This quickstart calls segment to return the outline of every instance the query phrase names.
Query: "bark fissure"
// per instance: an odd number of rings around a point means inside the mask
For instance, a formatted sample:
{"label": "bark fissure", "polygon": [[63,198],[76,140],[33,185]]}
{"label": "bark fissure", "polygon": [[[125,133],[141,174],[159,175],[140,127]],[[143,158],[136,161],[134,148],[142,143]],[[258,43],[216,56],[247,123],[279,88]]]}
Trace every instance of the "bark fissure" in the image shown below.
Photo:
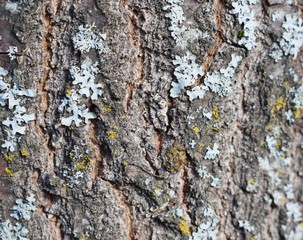
{"label": "bark fissure", "polygon": [[92,170],[92,184],[94,185],[101,171],[100,167],[101,165],[102,160],[103,162],[104,157],[100,148],[102,147],[98,144],[98,138],[97,138],[99,135],[96,128],[96,126],[93,122],[89,124],[87,131],[87,140],[89,141],[90,145],[92,148],[94,156],[92,158],[92,164],[91,162]]}
{"label": "bark fissure", "polygon": [[[0,160],[1,216],[6,217],[0,221],[0,233],[5,220],[11,221],[12,226],[18,222],[28,229],[28,239],[63,239],[178,239],[195,238],[200,233],[220,239],[254,238],[275,239],[294,239],[293,235],[301,234],[301,218],[294,219],[303,207],[300,194],[302,183],[301,161],[302,153],[302,112],[301,105],[302,51],[292,54],[294,46],[286,47],[294,40],[297,45],[300,34],[301,7],[293,3],[276,4],[277,0],[245,1],[236,3],[222,0],[206,1],[174,1],[88,0],[78,1],[45,0],[41,1],[12,1],[3,4],[0,16],[0,79],[6,83],[1,85],[0,103],[11,104],[2,86],[17,84],[20,90],[22,107],[35,115],[36,121],[26,121],[27,115],[19,116],[17,108],[4,106],[1,116],[14,124],[8,126],[3,122],[3,138],[14,132],[15,151],[9,153],[4,145]],[[10,217],[17,198],[25,204],[32,193],[36,200],[30,221],[16,221]],[[90,74],[94,61],[103,68],[101,75],[107,78],[102,96],[93,101],[87,96],[99,91]],[[79,85],[73,85],[69,69],[71,65],[79,67]],[[172,60],[187,53],[196,55],[195,63],[185,58],[172,64]],[[37,88],[37,98],[27,98],[25,87]],[[70,126],[62,125],[62,111],[71,122]],[[202,70],[192,87],[192,77]],[[178,83],[179,97],[173,97],[176,89]],[[292,217],[288,207],[296,208]],[[171,84],[173,78],[175,83],[173,91]],[[77,118],[84,124],[77,125]]]}
{"label": "bark fissure", "polygon": [[[45,152],[47,164],[47,172],[55,172],[55,153],[53,149],[50,144],[51,139],[48,133],[47,129],[48,127],[46,122],[47,116],[47,112],[51,104],[50,102],[49,95],[50,93],[46,83],[50,80],[53,69],[51,65],[53,54],[52,47],[51,47],[53,39],[52,32],[53,34],[53,24],[52,20],[55,16],[60,6],[60,0],[52,0],[45,6],[44,11],[44,15],[42,20],[44,32],[42,40],[40,44],[42,56],[42,66],[43,71],[38,86],[38,91],[41,97],[39,117],[39,120],[37,128],[37,132],[42,142],[43,147]],[[53,239],[60,240],[64,238],[62,234],[62,230],[59,222],[59,218],[53,215],[49,219],[50,227],[52,230],[52,234]],[[42,212],[47,215],[47,208],[50,208],[54,203],[51,195],[45,196],[45,200],[48,201],[47,205],[43,207]]]}
{"label": "bark fissure", "polygon": [[38,133],[43,142],[43,146],[45,150],[47,157],[47,163],[48,161],[47,167],[49,172],[54,172],[55,164],[55,160],[54,151],[49,144],[51,139],[48,137],[46,120],[47,116],[46,117],[47,111],[50,105],[49,98],[49,91],[46,86],[48,81],[50,80],[52,69],[51,62],[53,54],[51,46],[52,44],[52,19],[57,12],[57,10],[60,4],[60,1],[56,0],[50,2],[44,9],[44,15],[42,21],[43,22],[44,34],[42,40],[40,44],[42,55],[42,67],[43,71],[38,87],[38,91],[41,95],[41,98],[39,120]]}
{"label": "bark fissure", "polygon": [[[221,18],[222,10],[223,6],[222,5],[221,0],[216,0],[214,3],[215,12],[214,15],[215,25],[217,29],[217,32],[214,37],[216,44],[213,46],[207,51],[205,59],[202,65],[202,66],[204,73],[204,77],[210,70],[210,69],[215,57],[217,54],[224,41],[222,35],[222,22]],[[200,85],[203,79],[203,77],[199,77],[198,82],[199,86]]]}
{"label": "bark fissure", "polygon": [[[126,96],[126,100],[124,100],[126,109],[127,113],[128,112],[130,108],[131,102],[137,89],[142,81],[144,77],[144,61],[145,63],[144,50],[142,44],[142,38],[140,28],[138,25],[139,23],[139,19],[136,13],[129,8],[128,26],[129,26],[130,34],[130,42],[131,44],[135,49],[137,55],[136,58],[136,65],[134,79],[133,79],[128,83]],[[127,1],[125,1],[126,5]]]}
{"label": "bark fissure", "polygon": [[146,151],[146,148],[145,151],[145,159],[148,163],[149,165],[153,170],[155,172],[158,170],[154,163],[153,162],[153,161],[149,156]]}
{"label": "bark fissure", "polygon": [[163,133],[156,129],[155,130],[155,144],[157,153],[157,157],[158,157],[162,154],[161,153],[163,146]]}
{"label": "bark fissure", "polygon": [[180,192],[178,196],[178,202],[182,207],[183,205],[184,210],[189,214],[190,214],[189,208],[188,207],[187,198],[189,194],[190,190],[190,181],[189,183],[187,168],[184,166],[182,170],[180,172],[180,179],[179,177],[180,185]]}
{"label": "bark fissure", "polygon": [[116,187],[115,190],[117,192],[118,198],[120,205],[121,206],[124,208],[124,216],[127,232],[127,240],[131,240],[135,239],[135,235],[134,230],[133,221],[131,207],[126,201],[123,191],[119,190]]}
{"label": "bark fissure", "polygon": [[128,2],[128,0],[121,0],[120,2],[120,6],[125,7],[127,6]]}

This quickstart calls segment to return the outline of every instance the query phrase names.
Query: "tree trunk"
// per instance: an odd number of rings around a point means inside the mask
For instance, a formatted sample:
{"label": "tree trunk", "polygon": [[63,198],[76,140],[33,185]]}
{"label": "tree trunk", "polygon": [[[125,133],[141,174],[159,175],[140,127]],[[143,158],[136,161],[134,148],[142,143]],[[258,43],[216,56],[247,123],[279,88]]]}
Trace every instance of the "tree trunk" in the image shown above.
{"label": "tree trunk", "polygon": [[0,209],[0,239],[65,239],[140,239],[188,239],[193,240],[204,239],[303,239],[302,151],[303,59],[301,48],[303,39],[302,2],[295,0],[160,0],[30,0],[8,1],[0,0],[0,98],[1,110]]}

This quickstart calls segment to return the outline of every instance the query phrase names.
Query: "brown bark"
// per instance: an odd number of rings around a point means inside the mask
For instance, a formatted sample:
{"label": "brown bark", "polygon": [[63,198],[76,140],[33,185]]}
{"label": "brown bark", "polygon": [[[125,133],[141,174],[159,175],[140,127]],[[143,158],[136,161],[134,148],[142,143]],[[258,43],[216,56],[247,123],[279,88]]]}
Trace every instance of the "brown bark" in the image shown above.
{"label": "brown bark", "polygon": [[[258,32],[258,46],[250,50],[239,43],[244,26],[237,21],[238,14],[231,14],[233,1],[225,0],[206,1],[186,0],[182,6],[186,19],[183,23],[210,36],[190,40],[185,48],[178,47],[168,28],[172,22],[165,16],[169,11],[162,8],[169,4],[165,1],[135,0],[58,0],[18,1],[18,14],[7,9],[7,1],[1,0],[0,17],[0,66],[9,71],[9,79],[24,89],[37,89],[37,96],[33,98],[22,97],[22,106],[26,106],[27,113],[35,113],[36,120],[28,122],[25,135],[21,135],[15,151],[11,152],[2,147],[0,163],[0,223],[9,220],[14,224],[19,222],[29,230],[27,237],[31,239],[154,239],[208,239],[195,237],[201,224],[214,224],[203,237],[213,231],[218,239],[290,239],[290,232],[299,227],[303,219],[296,220],[290,215],[287,203],[297,204],[297,212],[302,212],[302,120],[300,110],[295,109],[290,88],[298,89],[302,76],[302,50],[295,59],[290,55],[284,56],[276,63],[269,55],[278,39],[282,39],[284,17],[278,23],[272,21],[272,14],[276,11],[301,14],[302,3],[295,1],[289,5],[284,1],[261,1],[252,7],[257,9],[260,25]],[[204,72],[192,86],[204,85],[207,75],[228,67],[233,54],[242,57],[232,77],[232,93],[222,97],[208,90],[203,99],[189,100],[185,88],[177,99],[170,96],[171,84],[178,81],[173,73],[176,67],[172,62],[176,55],[185,56],[187,52],[193,53]],[[86,98],[81,102],[98,117],[76,127],[73,123],[70,127],[62,125],[61,118],[68,116],[57,109],[69,90],[75,88],[70,70],[73,65],[79,67],[89,59],[94,63],[98,62],[101,72],[95,76],[95,82],[102,83],[104,94],[97,101]],[[81,25],[94,24],[96,33],[106,33],[107,52],[101,54],[94,48],[86,54],[76,49],[73,39]],[[35,210],[28,221],[14,219],[10,215],[17,199],[26,199],[31,193],[36,197]],[[270,136],[276,139],[276,149],[292,159],[289,166],[278,167],[266,140]],[[282,183],[275,182],[269,172],[260,167],[258,157],[267,158]],[[206,159],[208,148],[214,148],[216,142],[219,146],[220,153],[214,160]],[[18,46],[18,51],[16,60],[11,60],[6,53],[9,46]],[[1,112],[1,121],[12,115],[12,111],[5,105]],[[298,116],[291,125],[285,118],[288,109]],[[290,198],[285,186],[292,183],[294,196]],[[2,142],[7,138],[6,127],[2,126]],[[251,231],[240,222],[246,221],[255,228]],[[211,121],[202,115],[204,110],[212,114]],[[209,176],[201,175],[202,166],[206,168]],[[29,151],[29,156],[22,156],[21,150]],[[276,136],[274,131],[278,125],[281,130]],[[219,178],[219,184],[215,187],[214,178]],[[14,154],[12,162],[6,159]],[[10,170],[13,176],[8,175],[6,167]]]}

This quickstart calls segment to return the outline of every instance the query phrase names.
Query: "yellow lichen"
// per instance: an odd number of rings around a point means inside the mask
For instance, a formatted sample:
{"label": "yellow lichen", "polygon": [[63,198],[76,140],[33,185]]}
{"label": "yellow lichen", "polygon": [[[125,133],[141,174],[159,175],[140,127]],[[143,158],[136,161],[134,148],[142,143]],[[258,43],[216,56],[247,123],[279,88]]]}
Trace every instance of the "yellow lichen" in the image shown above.
{"label": "yellow lichen", "polygon": [[74,155],[71,151],[69,154],[70,159],[71,159],[75,156]]}
{"label": "yellow lichen", "polygon": [[212,115],[214,119],[213,122],[215,123],[219,122],[220,117],[219,116],[219,110],[218,106],[215,106],[212,111]]}
{"label": "yellow lichen", "polygon": [[80,240],[88,240],[89,239],[87,235],[84,233],[82,233],[81,236]]}
{"label": "yellow lichen", "polygon": [[112,106],[109,105],[102,102],[101,101],[100,105],[103,112],[110,112],[112,110]]}
{"label": "yellow lichen", "polygon": [[115,148],[113,151],[113,156],[116,157],[118,156],[117,150]]}
{"label": "yellow lichen", "polygon": [[268,131],[272,131],[274,127],[275,126],[271,123],[270,122],[267,126],[267,128],[270,130]]}
{"label": "yellow lichen", "polygon": [[158,188],[155,188],[154,192],[154,196],[160,196],[162,194],[163,190],[161,188],[157,187]]}
{"label": "yellow lichen", "polygon": [[4,156],[4,160],[5,160],[9,162],[13,161],[14,157],[14,155],[12,154],[10,155]]}
{"label": "yellow lichen", "polygon": [[107,134],[106,132],[107,138],[111,140],[115,138],[117,134],[117,132],[113,130],[114,131],[108,131]]}
{"label": "yellow lichen", "polygon": [[287,81],[286,80],[283,84],[285,88],[286,91],[289,91],[290,89],[290,83]]}
{"label": "yellow lichen", "polygon": [[186,222],[185,218],[183,217],[185,216],[182,216],[180,221],[179,228],[182,233],[188,236],[192,235],[191,234],[190,229],[187,223]]}
{"label": "yellow lichen", "polygon": [[72,90],[68,89],[66,89],[66,95],[70,97],[72,94]]}
{"label": "yellow lichen", "polygon": [[9,177],[13,177],[14,175],[11,170],[7,167],[6,166],[5,171]]}
{"label": "yellow lichen", "polygon": [[84,155],[81,161],[80,161],[76,163],[76,167],[78,170],[82,170],[86,169],[86,167],[92,163],[92,158],[89,157],[88,154],[84,154]]}
{"label": "yellow lichen", "polygon": [[272,110],[271,108],[271,113],[273,114],[280,111],[280,110],[284,110],[286,107],[286,102],[284,98],[282,97],[281,97],[277,99],[277,101],[271,104]]}
{"label": "yellow lichen", "polygon": [[280,149],[282,145],[282,142],[281,141],[277,141],[275,145],[276,149]]}
{"label": "yellow lichen", "polygon": [[20,149],[20,155],[23,157],[27,157],[31,154],[25,149]]}
{"label": "yellow lichen", "polygon": [[198,126],[194,126],[196,127],[192,127],[194,128],[192,129],[195,134],[199,133],[200,131],[199,127]]}
{"label": "yellow lichen", "polygon": [[203,148],[204,148],[205,144],[202,143],[199,145],[198,152],[202,152]]}
{"label": "yellow lichen", "polygon": [[252,178],[248,180],[248,184],[255,185],[256,183],[256,181]]}
{"label": "yellow lichen", "polygon": [[280,205],[284,205],[287,201],[288,200],[284,197],[281,197],[278,201]]}
{"label": "yellow lichen", "polygon": [[300,117],[300,109],[296,108],[295,107],[294,113],[294,117],[295,119],[299,119]]}
{"label": "yellow lichen", "polygon": [[128,166],[130,164],[126,161],[122,161],[124,162],[122,163],[124,167]]}
{"label": "yellow lichen", "polygon": [[83,161],[79,162],[76,163],[76,168],[79,170],[84,170],[86,167],[85,162]]}
{"label": "yellow lichen", "polygon": [[220,129],[221,128],[217,126],[212,129],[215,131],[219,131]]}

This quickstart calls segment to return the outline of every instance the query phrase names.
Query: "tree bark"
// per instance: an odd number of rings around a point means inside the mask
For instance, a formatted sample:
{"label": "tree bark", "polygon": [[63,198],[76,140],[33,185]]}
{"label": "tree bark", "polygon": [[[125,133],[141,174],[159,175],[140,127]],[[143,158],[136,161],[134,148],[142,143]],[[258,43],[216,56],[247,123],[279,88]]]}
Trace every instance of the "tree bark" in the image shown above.
{"label": "tree bark", "polygon": [[[14,134],[16,145],[14,150],[2,146],[0,164],[0,225],[0,239],[5,239],[3,223],[8,220],[13,225],[19,223],[29,231],[23,239],[128,239],[193,239],[303,239],[302,196],[302,120],[300,90],[303,74],[302,66],[303,62],[302,51],[296,53],[286,50],[283,40],[290,41],[285,34],[292,32],[286,28],[287,16],[299,17],[291,23],[296,26],[294,38],[302,35],[302,1],[238,1],[246,4],[239,9],[249,8],[251,19],[241,24],[234,2],[229,0],[204,1],[200,0],[171,1],[133,0],[25,0],[9,2],[0,0],[0,65],[5,73],[1,79],[12,88],[15,84],[19,89],[14,98],[21,101],[11,108],[7,105],[10,98],[4,96],[1,114],[2,144],[9,139],[8,133],[14,130],[14,126],[5,124],[5,119],[13,117],[18,106],[26,107],[26,114],[34,114],[36,119],[18,124],[26,128],[25,134]],[[85,85],[74,82],[87,76],[96,83],[101,84],[103,93],[92,99],[93,88],[88,88],[88,95],[82,94],[78,103],[87,110],[87,114],[75,116],[82,122],[77,127],[74,121],[69,126],[66,122],[72,114],[62,103]],[[86,50],[80,49],[75,38],[82,31],[81,26],[87,29],[91,27],[90,38],[105,48],[93,45]],[[29,195],[35,197],[34,209],[28,211],[30,219],[10,215],[16,211],[17,199],[21,199],[26,206],[30,205]],[[176,6],[182,9],[183,22],[176,22],[179,30],[184,25],[183,34],[174,37],[172,12]],[[184,77],[189,68],[187,77],[194,77],[194,83],[182,87],[177,97],[173,96],[174,83],[180,87],[180,74]],[[203,97],[191,99],[191,90],[200,85]],[[183,69],[176,57],[194,56]],[[99,70],[90,75],[81,68],[95,65]],[[35,89],[35,97],[27,96],[23,89]],[[9,55],[9,46],[16,46],[18,50]],[[258,24],[253,30],[247,29],[248,23]],[[276,47],[282,53],[280,57],[274,57]],[[194,75],[195,63],[200,74]],[[296,44],[302,47],[302,37]],[[2,95],[9,90],[0,89]],[[16,239],[17,231],[11,229]],[[99,85],[94,91],[101,90]]]}

